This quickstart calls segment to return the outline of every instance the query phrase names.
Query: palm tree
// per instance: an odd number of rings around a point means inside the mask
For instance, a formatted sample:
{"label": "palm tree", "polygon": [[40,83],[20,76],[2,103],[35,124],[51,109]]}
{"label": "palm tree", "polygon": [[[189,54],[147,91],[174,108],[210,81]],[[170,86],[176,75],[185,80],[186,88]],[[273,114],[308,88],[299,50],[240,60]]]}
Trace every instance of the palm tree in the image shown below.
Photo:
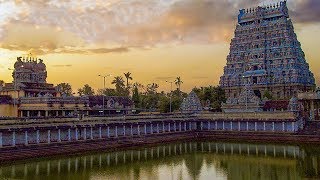
{"label": "palm tree", "polygon": [[124,72],[125,79],[126,77],[126,81],[127,85],[126,83],[127,89],[129,89],[129,80],[130,80],[134,79],[131,77],[131,73],[129,72],[125,73]]}
{"label": "palm tree", "polygon": [[121,96],[125,90],[125,86],[124,82],[126,82],[122,79],[124,78],[120,76],[116,76],[112,82],[112,84],[115,84],[116,90]]}
{"label": "palm tree", "polygon": [[181,76],[177,77],[175,81],[174,81],[176,86],[178,87],[178,91],[180,92],[180,89],[181,85],[183,82],[180,77]]}

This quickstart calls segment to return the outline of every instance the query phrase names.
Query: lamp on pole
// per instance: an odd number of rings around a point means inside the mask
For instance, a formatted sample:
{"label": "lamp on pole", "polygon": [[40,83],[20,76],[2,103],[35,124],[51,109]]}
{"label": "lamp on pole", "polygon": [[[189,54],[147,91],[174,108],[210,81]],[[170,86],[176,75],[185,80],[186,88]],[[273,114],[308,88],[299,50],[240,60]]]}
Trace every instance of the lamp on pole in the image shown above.
{"label": "lamp on pole", "polygon": [[170,83],[170,114],[172,111],[172,83],[174,82],[170,81],[165,81],[168,83]]}
{"label": "lamp on pole", "polygon": [[[110,74],[106,75],[98,75],[98,76],[103,78],[103,91],[104,93],[105,87],[105,81],[106,77],[113,76]],[[105,94],[103,93],[103,100],[102,109],[103,113],[102,113],[104,117],[105,106],[104,108],[105,104]]]}

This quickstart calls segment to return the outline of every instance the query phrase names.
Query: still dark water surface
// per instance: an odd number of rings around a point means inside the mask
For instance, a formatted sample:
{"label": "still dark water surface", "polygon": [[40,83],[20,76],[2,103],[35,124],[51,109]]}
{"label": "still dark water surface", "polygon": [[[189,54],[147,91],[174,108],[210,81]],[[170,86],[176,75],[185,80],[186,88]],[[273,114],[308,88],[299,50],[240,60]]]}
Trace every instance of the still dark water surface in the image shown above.
{"label": "still dark water surface", "polygon": [[70,179],[74,180],[89,179],[95,180],[110,179],[128,179],[155,180],[160,179],[164,180],[179,179],[213,179],[256,180],[261,179],[265,180],[270,179],[286,180],[307,179],[320,179],[319,173],[320,171],[320,148],[316,147],[290,146],[282,145],[260,144],[233,143],[215,142],[188,142],[186,143],[180,143],[170,144],[149,148],[112,152],[105,152],[68,157],[68,156],[58,158],[29,160],[30,161],[8,165],[0,166],[0,179],[18,179],[49,180]]}

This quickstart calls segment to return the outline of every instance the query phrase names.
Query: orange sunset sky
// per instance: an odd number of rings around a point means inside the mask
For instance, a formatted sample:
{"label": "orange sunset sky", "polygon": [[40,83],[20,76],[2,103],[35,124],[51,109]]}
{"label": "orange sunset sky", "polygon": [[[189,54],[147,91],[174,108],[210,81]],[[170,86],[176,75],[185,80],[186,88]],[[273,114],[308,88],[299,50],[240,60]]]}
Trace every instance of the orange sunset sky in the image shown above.
{"label": "orange sunset sky", "polygon": [[[181,87],[183,91],[189,91],[196,86],[218,85],[219,80],[226,62],[226,57],[229,52],[229,46],[235,27],[239,9],[279,2],[270,0],[266,1],[250,0],[97,0],[0,0],[0,78],[6,82],[12,82],[11,71],[7,68],[12,68],[17,56],[31,53],[44,60],[47,66],[48,76],[47,82],[57,84],[64,81],[71,84],[74,91],[85,84],[93,86],[95,90],[102,87],[102,80],[97,74],[123,75],[127,71],[132,73],[133,81],[145,84],[156,82],[160,85],[160,90],[170,90],[169,84],[164,81],[169,80],[173,81],[177,76],[181,76],[183,83]],[[288,0],[288,6],[298,39],[301,43],[308,62],[318,85],[320,80],[319,64],[320,26],[320,0]],[[112,77],[107,79],[107,87],[111,87]]]}

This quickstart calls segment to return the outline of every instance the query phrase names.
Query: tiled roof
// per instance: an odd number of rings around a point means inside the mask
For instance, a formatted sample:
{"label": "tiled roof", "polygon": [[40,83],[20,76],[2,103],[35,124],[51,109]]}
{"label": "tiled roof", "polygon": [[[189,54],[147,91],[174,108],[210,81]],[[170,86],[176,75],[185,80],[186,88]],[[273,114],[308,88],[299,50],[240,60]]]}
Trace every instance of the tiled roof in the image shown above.
{"label": "tiled roof", "polygon": [[269,100],[271,101],[266,101],[266,103],[264,105],[263,109],[266,110],[274,109],[281,110],[281,109],[286,110],[288,107],[289,101],[287,100]]}

